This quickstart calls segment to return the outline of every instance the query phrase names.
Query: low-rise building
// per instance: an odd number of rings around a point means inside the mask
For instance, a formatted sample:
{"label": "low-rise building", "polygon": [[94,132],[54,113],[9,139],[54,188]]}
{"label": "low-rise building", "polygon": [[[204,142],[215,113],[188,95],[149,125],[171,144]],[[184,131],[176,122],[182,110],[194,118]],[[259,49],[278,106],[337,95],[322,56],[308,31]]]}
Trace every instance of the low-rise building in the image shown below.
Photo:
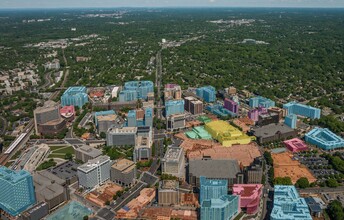
{"label": "low-rise building", "polygon": [[185,157],[184,153],[183,148],[175,147],[171,147],[169,148],[168,148],[162,161],[162,171],[163,173],[172,175],[177,177],[181,179],[185,179]]}
{"label": "low-rise building", "polygon": [[234,184],[232,189],[232,193],[233,195],[237,195],[239,196],[240,206],[241,210],[246,212],[246,213],[251,215],[256,214],[259,210],[259,206],[261,198],[262,198],[263,186],[262,184]]}
{"label": "low-rise building", "polygon": [[49,214],[49,208],[47,203],[45,202],[41,202],[36,205],[22,213],[21,218],[23,220],[40,220],[42,219]]}
{"label": "low-rise building", "polygon": [[315,128],[309,132],[305,135],[305,141],[309,143],[315,145],[320,148],[324,150],[332,150],[342,148],[344,147],[344,139],[337,135],[333,133],[333,132],[326,128]]}
{"label": "low-rise building", "polygon": [[167,130],[172,131],[185,128],[185,114],[175,114],[167,117]]}
{"label": "low-rise building", "polygon": [[67,161],[57,166],[47,170],[49,171],[49,172],[55,175],[64,180],[65,180],[67,185],[70,185],[76,182],[77,182],[78,178],[77,177],[77,169],[78,165],[76,162],[72,161]]}
{"label": "low-rise building", "polygon": [[257,137],[257,141],[261,144],[289,138],[293,138],[297,136],[297,132],[293,129],[283,124],[272,124],[260,127],[256,127],[251,130],[252,134]]}
{"label": "low-rise building", "polygon": [[159,183],[158,194],[158,204],[162,206],[168,206],[175,205],[179,205],[181,201],[179,189],[179,185],[178,181],[168,180],[164,180]]}
{"label": "low-rise building", "polygon": [[291,151],[292,152],[296,152],[308,150],[308,148],[305,142],[298,138],[292,138],[294,139],[287,140],[283,142],[287,149]]}
{"label": "low-rise building", "polygon": [[77,159],[85,163],[92,159],[94,159],[102,155],[102,151],[99,150],[95,148],[91,147],[87,145],[85,145],[83,146],[75,149],[76,160]]}
{"label": "low-rise building", "polygon": [[136,176],[136,166],[134,162],[127,159],[119,159],[115,161],[111,167],[111,181],[112,181],[123,186],[130,186],[133,184],[134,184]]}
{"label": "low-rise building", "polygon": [[223,159],[208,159],[202,158],[204,159],[199,159],[189,160],[188,173],[187,177],[188,183],[196,187],[200,187],[200,177],[205,176],[212,179],[227,179],[229,185],[238,184],[243,184],[243,175],[240,170],[237,160]]}
{"label": "low-rise building", "polygon": [[46,202],[48,205],[48,210],[52,210],[59,206],[63,203],[69,200],[69,191],[67,186],[66,181],[51,173],[47,171],[39,171],[41,172],[36,172],[33,177],[36,195],[37,200],[40,202]]}
{"label": "low-rise building", "polygon": [[110,175],[111,161],[109,157],[107,156],[101,156],[94,159],[90,160],[86,163],[78,167],[77,172],[80,186],[86,189],[91,189],[95,187],[103,184],[108,180],[110,179]]}
{"label": "low-rise building", "polygon": [[295,187],[294,186],[276,185],[274,189],[274,193],[273,208],[269,219],[276,220],[283,220],[287,219],[300,220],[312,220],[307,204],[304,198],[300,197]]}

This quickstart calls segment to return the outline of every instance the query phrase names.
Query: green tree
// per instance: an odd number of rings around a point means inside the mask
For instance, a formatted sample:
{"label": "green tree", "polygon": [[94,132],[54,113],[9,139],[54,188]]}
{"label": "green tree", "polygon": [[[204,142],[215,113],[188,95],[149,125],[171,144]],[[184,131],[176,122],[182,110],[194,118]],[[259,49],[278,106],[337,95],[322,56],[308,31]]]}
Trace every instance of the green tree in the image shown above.
{"label": "green tree", "polygon": [[73,158],[73,157],[72,153],[68,152],[69,153],[66,153],[64,158],[67,160],[72,160]]}
{"label": "green tree", "polygon": [[83,217],[83,220],[88,220],[89,218],[87,215]]}
{"label": "green tree", "polygon": [[307,188],[311,185],[310,184],[307,178],[305,177],[300,177],[302,178],[298,179],[295,185],[296,186],[303,189],[306,188]]}
{"label": "green tree", "polygon": [[106,133],[105,132],[101,132],[100,135],[101,138],[104,139],[106,138]]}
{"label": "green tree", "polygon": [[339,186],[339,185],[336,179],[335,179],[329,178],[331,179],[326,180],[326,185],[329,187],[334,188],[338,186]]}
{"label": "green tree", "polygon": [[276,177],[274,180],[274,185],[293,185],[290,177]]}
{"label": "green tree", "polygon": [[344,218],[344,212],[342,204],[337,200],[333,200],[335,201],[331,201],[326,210],[328,214],[329,215],[331,220],[343,220]]}

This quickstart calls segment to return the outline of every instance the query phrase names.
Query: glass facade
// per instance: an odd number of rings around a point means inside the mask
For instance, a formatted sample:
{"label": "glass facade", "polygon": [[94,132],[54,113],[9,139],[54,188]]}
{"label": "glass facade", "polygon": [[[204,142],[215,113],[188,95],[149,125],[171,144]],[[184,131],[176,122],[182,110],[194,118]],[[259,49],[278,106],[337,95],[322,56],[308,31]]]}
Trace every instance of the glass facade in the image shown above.
{"label": "glass facade", "polygon": [[33,183],[33,179],[30,173],[24,170],[22,170],[17,172],[9,169],[5,167],[0,167],[0,208],[12,216],[16,216],[31,206],[36,203],[34,188]]}
{"label": "glass facade", "polygon": [[295,102],[290,102],[288,103],[283,105],[283,108],[287,110],[288,114],[294,114],[306,117],[313,119],[319,119],[321,115],[321,110],[318,108],[313,107],[311,106],[305,105]]}
{"label": "glass facade", "polygon": [[88,103],[88,98],[87,91],[86,87],[69,87],[64,93],[61,98],[61,105],[64,106],[77,106],[81,109],[84,104]]}

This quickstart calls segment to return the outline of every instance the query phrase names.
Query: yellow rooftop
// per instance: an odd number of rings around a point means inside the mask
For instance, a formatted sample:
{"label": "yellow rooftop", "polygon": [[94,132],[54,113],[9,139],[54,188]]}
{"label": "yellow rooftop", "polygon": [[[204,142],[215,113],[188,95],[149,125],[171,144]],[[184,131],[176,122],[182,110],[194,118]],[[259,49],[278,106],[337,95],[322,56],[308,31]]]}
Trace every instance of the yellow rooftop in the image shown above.
{"label": "yellow rooftop", "polygon": [[235,127],[229,124],[228,122],[220,120],[216,120],[218,121],[212,121],[208,123],[205,125],[205,129],[211,134],[212,138],[218,140],[222,145],[227,147],[236,144],[247,144],[251,142],[251,138],[247,135]]}

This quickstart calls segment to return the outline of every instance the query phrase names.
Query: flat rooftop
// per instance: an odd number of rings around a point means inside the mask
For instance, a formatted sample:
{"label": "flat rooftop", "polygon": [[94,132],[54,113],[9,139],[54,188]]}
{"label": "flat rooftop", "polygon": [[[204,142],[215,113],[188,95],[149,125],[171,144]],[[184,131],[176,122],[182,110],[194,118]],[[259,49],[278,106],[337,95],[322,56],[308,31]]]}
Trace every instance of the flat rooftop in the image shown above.
{"label": "flat rooftop", "polygon": [[164,159],[169,162],[174,161],[178,162],[180,157],[182,156],[183,152],[183,148],[175,147],[172,147],[168,148],[165,154]]}
{"label": "flat rooftop", "polygon": [[53,168],[48,170],[48,171],[62,179],[67,180],[72,178],[76,176],[77,174],[77,170],[78,164],[72,161],[68,161],[64,163]]}
{"label": "flat rooftop", "polygon": [[136,133],[137,131],[137,127],[123,127],[121,128],[110,128],[108,132],[113,133],[111,134],[116,133]]}
{"label": "flat rooftop", "polygon": [[35,192],[41,196],[46,200],[50,200],[64,193],[64,189],[63,185],[67,182],[66,181],[51,173],[45,170],[40,172],[36,172],[33,177],[35,189]]}
{"label": "flat rooftop", "polygon": [[112,168],[116,168],[114,169],[119,170],[122,172],[124,171],[128,172],[134,169],[135,168],[135,164],[134,162],[124,158],[122,159],[120,159],[116,160],[112,166]]}
{"label": "flat rooftop", "polygon": [[253,129],[254,133],[255,136],[260,137],[270,137],[276,134],[277,132],[286,133],[294,131],[295,130],[291,128],[286,125],[282,124],[271,124],[264,126],[260,127],[256,127]]}
{"label": "flat rooftop", "polygon": [[100,156],[94,159],[89,160],[88,162],[78,167],[77,169],[83,171],[83,172],[87,172],[93,169],[101,164],[105,163],[105,162],[110,160],[110,157],[106,156]]}
{"label": "flat rooftop", "polygon": [[102,115],[96,116],[99,124],[100,121],[112,121],[116,120],[116,119],[118,116],[114,114],[112,115]]}
{"label": "flat rooftop", "polygon": [[77,151],[85,154],[94,158],[99,156],[102,155],[102,151],[99,150],[90,146],[86,145],[85,145],[81,147],[76,149],[75,151]]}
{"label": "flat rooftop", "polygon": [[196,177],[205,176],[208,178],[235,178],[237,173],[241,170],[239,168],[238,161],[236,160],[222,159],[213,160],[215,159],[197,159],[193,160],[189,160],[189,173]]}

